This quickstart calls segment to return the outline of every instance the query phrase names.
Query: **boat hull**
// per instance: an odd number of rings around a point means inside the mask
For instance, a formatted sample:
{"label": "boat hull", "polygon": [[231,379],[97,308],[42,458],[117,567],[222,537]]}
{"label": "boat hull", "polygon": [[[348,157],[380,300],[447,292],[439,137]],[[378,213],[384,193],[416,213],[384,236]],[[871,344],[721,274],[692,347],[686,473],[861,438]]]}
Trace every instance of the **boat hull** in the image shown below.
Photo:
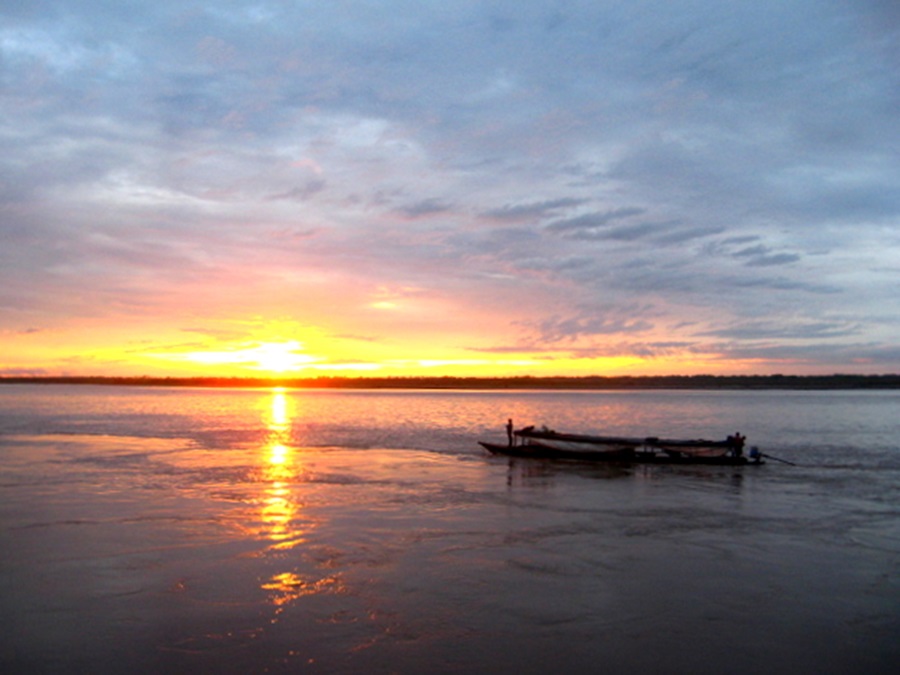
{"label": "boat hull", "polygon": [[505,445],[479,441],[480,445],[493,454],[515,457],[539,459],[556,459],[634,464],[660,464],[738,466],[762,464],[762,462],[742,456],[722,455],[691,455],[687,453],[645,450],[632,447],[625,447],[599,450],[562,448],[535,442],[513,445]]}

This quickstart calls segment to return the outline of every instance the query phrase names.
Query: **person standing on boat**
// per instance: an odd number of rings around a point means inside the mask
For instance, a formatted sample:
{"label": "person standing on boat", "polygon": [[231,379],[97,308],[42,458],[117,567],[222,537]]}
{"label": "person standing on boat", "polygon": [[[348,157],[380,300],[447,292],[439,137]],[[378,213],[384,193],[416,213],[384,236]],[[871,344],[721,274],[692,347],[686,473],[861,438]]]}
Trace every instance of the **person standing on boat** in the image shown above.
{"label": "person standing on boat", "polygon": [[746,437],[737,432],[733,436],[729,438],[732,442],[733,455],[736,457],[741,457],[743,454],[743,450],[744,444]]}
{"label": "person standing on boat", "polygon": [[508,444],[511,448],[514,442],[513,429],[513,421],[510,417],[506,425],[506,429],[508,438]]}

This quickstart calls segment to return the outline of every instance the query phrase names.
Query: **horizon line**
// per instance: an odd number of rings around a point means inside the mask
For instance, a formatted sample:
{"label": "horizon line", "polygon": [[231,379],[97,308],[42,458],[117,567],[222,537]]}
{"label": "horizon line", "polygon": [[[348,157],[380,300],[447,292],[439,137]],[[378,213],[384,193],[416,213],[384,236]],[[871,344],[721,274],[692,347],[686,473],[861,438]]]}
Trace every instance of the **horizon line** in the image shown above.
{"label": "horizon line", "polygon": [[0,384],[53,384],[127,386],[153,386],[230,388],[364,388],[381,389],[398,388],[421,389],[584,389],[657,388],[697,389],[710,388],[769,389],[788,388],[823,389],[900,388],[900,373],[871,374],[834,373],[825,375],[797,375],[776,373],[770,374],[716,375],[710,374],[688,375],[581,375],[539,376],[527,375],[505,376],[305,376],[141,376],[71,375],[0,375]]}

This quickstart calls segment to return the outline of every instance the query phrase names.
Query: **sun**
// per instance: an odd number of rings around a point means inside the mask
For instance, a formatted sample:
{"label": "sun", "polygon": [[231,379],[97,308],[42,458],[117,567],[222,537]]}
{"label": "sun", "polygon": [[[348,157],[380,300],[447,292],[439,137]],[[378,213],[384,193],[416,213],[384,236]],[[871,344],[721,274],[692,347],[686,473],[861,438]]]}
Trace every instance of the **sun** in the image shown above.
{"label": "sun", "polygon": [[169,360],[233,370],[253,371],[277,374],[299,371],[321,361],[321,358],[305,352],[303,343],[295,340],[273,342],[263,341],[246,342],[211,350],[157,354],[153,356]]}
{"label": "sun", "polygon": [[302,352],[303,345],[295,340],[285,342],[270,342],[262,343],[252,349],[246,350],[244,356],[252,368],[259,370],[276,373],[282,373],[299,370],[319,360],[315,357]]}

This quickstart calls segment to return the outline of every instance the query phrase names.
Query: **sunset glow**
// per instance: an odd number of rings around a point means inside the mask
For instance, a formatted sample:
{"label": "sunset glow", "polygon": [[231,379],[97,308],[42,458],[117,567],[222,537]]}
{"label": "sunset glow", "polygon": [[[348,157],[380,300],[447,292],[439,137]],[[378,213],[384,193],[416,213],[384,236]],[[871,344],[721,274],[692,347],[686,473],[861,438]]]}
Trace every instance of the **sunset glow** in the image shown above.
{"label": "sunset glow", "polygon": [[203,365],[223,366],[226,371],[235,368],[260,371],[276,374],[299,371],[320,360],[316,357],[303,353],[303,345],[295,340],[282,343],[265,343],[228,350],[187,352],[179,354],[157,354],[159,358],[185,361]]}

